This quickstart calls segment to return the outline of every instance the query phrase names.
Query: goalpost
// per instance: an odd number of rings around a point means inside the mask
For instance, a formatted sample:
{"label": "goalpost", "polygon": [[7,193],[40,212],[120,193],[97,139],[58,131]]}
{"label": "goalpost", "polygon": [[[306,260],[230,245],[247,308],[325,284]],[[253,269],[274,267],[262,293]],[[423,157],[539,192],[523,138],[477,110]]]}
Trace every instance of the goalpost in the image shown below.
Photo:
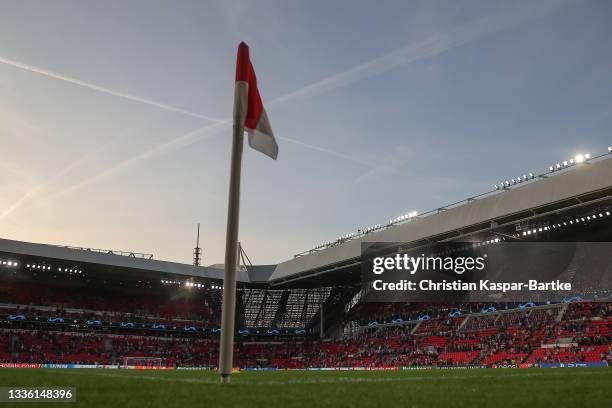
{"label": "goalpost", "polygon": [[131,356],[125,356],[123,359],[125,369],[126,368],[130,368],[151,367],[162,367],[162,357],[153,357]]}

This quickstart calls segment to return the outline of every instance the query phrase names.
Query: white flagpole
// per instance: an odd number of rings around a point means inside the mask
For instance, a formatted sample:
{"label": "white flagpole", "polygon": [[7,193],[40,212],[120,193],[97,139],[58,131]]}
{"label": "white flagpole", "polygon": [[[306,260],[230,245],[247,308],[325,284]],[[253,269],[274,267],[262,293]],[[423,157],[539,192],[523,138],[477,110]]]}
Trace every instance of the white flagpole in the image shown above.
{"label": "white flagpole", "polygon": [[244,134],[244,118],[246,114],[247,104],[246,96],[248,91],[246,82],[236,81],[235,93],[233,135],[231,162],[229,195],[224,272],[224,278],[222,308],[222,319],[220,345],[219,370],[222,383],[229,383],[233,365],[233,354],[236,296],[236,274],[239,221],[240,193],[241,165]]}

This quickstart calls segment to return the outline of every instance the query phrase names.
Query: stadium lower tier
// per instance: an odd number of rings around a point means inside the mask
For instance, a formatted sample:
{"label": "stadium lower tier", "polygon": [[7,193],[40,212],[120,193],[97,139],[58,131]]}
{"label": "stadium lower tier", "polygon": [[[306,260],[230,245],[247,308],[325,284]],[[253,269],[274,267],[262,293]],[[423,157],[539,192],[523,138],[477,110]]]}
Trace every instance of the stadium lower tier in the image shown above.
{"label": "stadium lower tier", "polygon": [[[300,340],[282,341],[272,338],[267,341],[247,341],[237,338],[234,361],[236,367],[273,367],[278,368],[436,366],[593,362],[612,362],[611,334],[612,330],[611,304],[582,302],[558,307],[554,306],[530,310],[507,310],[502,313],[464,315],[453,318],[441,317],[412,324],[389,325],[378,327],[365,327],[342,339],[325,341]],[[218,362],[218,337],[169,336],[165,337],[70,331],[65,325],[62,331],[47,328],[35,330],[10,328],[0,328],[0,363],[38,363],[123,364],[127,360],[137,361],[141,357],[149,358],[152,364],[168,366],[216,366]]]}

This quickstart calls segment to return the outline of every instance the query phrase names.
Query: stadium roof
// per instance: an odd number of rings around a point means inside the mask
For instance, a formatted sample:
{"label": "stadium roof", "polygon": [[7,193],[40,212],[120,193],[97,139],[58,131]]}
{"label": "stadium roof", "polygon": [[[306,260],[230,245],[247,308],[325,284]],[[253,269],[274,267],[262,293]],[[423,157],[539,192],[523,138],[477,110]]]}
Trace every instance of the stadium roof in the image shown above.
{"label": "stadium roof", "polygon": [[443,209],[434,214],[423,217],[416,217],[405,223],[392,226],[384,230],[369,233],[358,238],[346,241],[340,244],[299,256],[279,264],[268,281],[273,285],[278,285],[292,281],[358,265],[362,242],[399,242],[404,243],[441,241],[447,239],[456,239],[474,232],[488,230],[508,223],[512,223],[552,211],[557,211],[598,201],[612,201],[612,158],[608,156],[599,160],[587,162],[563,171],[539,177],[531,182],[497,192],[480,199],[474,199],[460,206]]}
{"label": "stadium roof", "polygon": [[[223,279],[223,270],[215,268],[141,258],[131,256],[119,255],[110,252],[100,252],[92,250],[71,248],[51,245],[25,242],[4,239],[0,239],[0,252],[28,256],[72,262],[102,265],[120,268],[134,269],[213,279]],[[246,271],[239,271],[236,278],[242,282],[249,282],[250,278]]]}

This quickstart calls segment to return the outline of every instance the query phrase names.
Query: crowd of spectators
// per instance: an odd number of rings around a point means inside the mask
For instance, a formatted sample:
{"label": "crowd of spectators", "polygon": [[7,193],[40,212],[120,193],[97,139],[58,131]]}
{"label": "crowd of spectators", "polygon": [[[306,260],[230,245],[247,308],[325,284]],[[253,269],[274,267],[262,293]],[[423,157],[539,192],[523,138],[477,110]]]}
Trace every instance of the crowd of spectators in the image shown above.
{"label": "crowd of spectators", "polygon": [[[238,339],[235,348],[235,365],[242,367],[255,367],[260,366],[284,368],[329,367],[374,367],[452,365],[531,364],[547,362],[612,361],[612,352],[610,345],[612,326],[612,307],[610,303],[575,303],[570,305],[491,313],[474,316],[467,314],[450,318],[446,310],[416,324],[399,324],[376,327],[366,327],[347,337],[333,341],[282,340],[271,338],[264,341]],[[1,329],[0,334],[0,362],[111,364],[122,364],[125,357],[153,357],[161,359],[161,364],[167,366],[216,366],[218,359],[218,337],[167,337],[65,332],[46,330]],[[431,312],[427,309],[419,313]]]}

